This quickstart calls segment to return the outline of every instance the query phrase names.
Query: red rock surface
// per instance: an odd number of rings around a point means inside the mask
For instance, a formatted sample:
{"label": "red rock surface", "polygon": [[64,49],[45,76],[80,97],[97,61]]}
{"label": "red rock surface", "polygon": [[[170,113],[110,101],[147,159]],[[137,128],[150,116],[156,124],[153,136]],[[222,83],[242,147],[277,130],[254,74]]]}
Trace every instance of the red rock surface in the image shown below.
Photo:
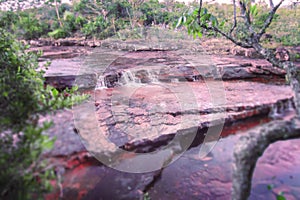
{"label": "red rock surface", "polygon": [[[75,122],[89,129],[89,125],[99,127],[102,132],[98,133],[82,130],[76,126],[78,134],[74,132],[73,117],[72,113],[68,111],[59,113],[52,117],[56,125],[47,134],[58,137],[53,150],[45,155],[57,169],[57,173],[63,177],[62,185],[46,198],[51,199],[60,197],[64,199],[141,199],[146,191],[152,199],[230,199],[231,181],[232,147],[242,133],[235,135],[237,131],[244,131],[252,127],[271,120],[267,116],[270,111],[275,110],[276,117],[281,117],[292,108],[291,103],[292,93],[289,87],[284,85],[284,81],[257,80],[258,75],[256,71],[254,78],[248,81],[243,80],[223,81],[212,79],[218,68],[230,68],[236,61],[238,67],[256,69],[257,65],[265,66],[264,62],[257,60],[255,65],[247,60],[241,60],[237,57],[225,57],[221,60],[216,57],[214,62],[218,63],[215,68],[209,65],[210,60],[204,60],[201,66],[201,59],[180,53],[181,58],[176,57],[175,52],[141,52],[127,53],[121,52],[104,54],[103,49],[99,49],[79,64],[81,72],[104,74],[117,71],[124,74],[124,70],[130,70],[134,75],[138,74],[147,84],[125,82],[113,88],[100,88],[95,91],[91,91],[92,97],[88,113],[75,107],[74,112]],[[189,149],[176,161],[163,170],[138,174],[122,172],[109,168],[97,161],[86,151],[81,142],[87,146],[91,142],[102,146],[99,151],[107,152],[111,148],[99,135],[105,135],[105,139],[126,150],[134,152],[154,152],[170,142],[177,132],[192,132],[196,130],[197,134]],[[294,140],[273,144],[259,161],[254,177],[253,189],[251,199],[266,199],[275,198],[274,193],[267,189],[267,184],[275,184],[274,192],[285,191],[288,199],[296,199],[300,194],[300,175],[297,169],[299,165],[300,156],[299,140]],[[221,133],[223,137],[206,157],[201,159],[198,156],[207,128],[221,123],[218,113],[224,111],[227,124]],[[146,72],[136,73],[146,66],[155,72],[155,67],[168,70],[167,79],[182,77],[185,81],[146,81],[147,77]],[[203,79],[193,82],[186,81],[186,75],[195,75],[200,70]],[[114,161],[129,159],[132,154],[123,154]],[[49,70],[49,74],[61,71],[57,66]],[[86,63],[89,68],[82,68],[82,63]],[[70,71],[75,72],[70,63]],[[159,160],[151,160],[153,164]],[[251,71],[246,71],[253,75]],[[247,121],[237,121],[242,119]]]}

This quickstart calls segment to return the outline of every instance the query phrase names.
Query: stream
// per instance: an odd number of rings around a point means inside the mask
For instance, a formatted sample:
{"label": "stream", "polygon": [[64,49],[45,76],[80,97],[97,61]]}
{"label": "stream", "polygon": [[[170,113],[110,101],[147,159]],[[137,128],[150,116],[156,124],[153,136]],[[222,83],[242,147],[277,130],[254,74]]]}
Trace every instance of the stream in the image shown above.
{"label": "stream", "polygon": [[[57,172],[62,178],[61,187],[56,187],[55,191],[47,195],[47,199],[57,198],[68,199],[231,199],[231,170],[233,159],[233,146],[247,130],[273,120],[294,116],[291,90],[280,76],[253,75],[248,69],[250,65],[236,66],[230,63],[219,68],[214,64],[214,59],[205,54],[182,51],[137,51],[129,52],[98,48],[83,59],[79,57],[54,61],[46,79],[51,83],[68,85],[75,78],[75,82],[85,92],[91,95],[89,101],[74,107],[72,111],[61,111],[48,119],[53,119],[55,126],[50,129],[47,134],[58,137],[54,149],[45,156],[57,166]],[[254,174],[252,190],[250,199],[276,199],[276,194],[283,192],[286,199],[297,199],[300,195],[300,139],[273,143],[259,160]],[[228,76],[226,69],[249,78],[234,78],[229,80],[221,79]],[[273,190],[267,189],[272,185]]]}

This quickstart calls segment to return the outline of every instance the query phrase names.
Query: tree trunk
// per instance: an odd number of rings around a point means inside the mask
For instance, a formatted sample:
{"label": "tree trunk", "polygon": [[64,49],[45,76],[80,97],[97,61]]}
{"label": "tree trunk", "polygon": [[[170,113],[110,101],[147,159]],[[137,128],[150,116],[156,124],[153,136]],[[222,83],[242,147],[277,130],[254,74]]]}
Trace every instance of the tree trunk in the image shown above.
{"label": "tree trunk", "polygon": [[61,29],[63,26],[59,13],[57,0],[54,0],[55,4],[55,8],[57,16],[58,21]]}
{"label": "tree trunk", "polygon": [[280,140],[285,140],[297,138],[300,138],[300,69],[291,62],[289,61],[280,62],[276,57],[274,53],[267,49],[265,49],[257,43],[252,46],[256,51],[265,57],[271,63],[286,70],[287,74],[287,78],[294,92],[294,101],[296,109],[296,117],[289,121],[273,121],[265,125],[249,131],[246,135],[242,136],[236,145],[234,150],[234,154],[232,196],[232,200],[244,200],[249,197],[251,190],[251,182],[256,163],[258,159],[269,145],[270,144]]}
{"label": "tree trunk", "polygon": [[232,200],[244,200],[248,198],[250,194],[251,188],[251,183],[253,172],[255,168],[256,163],[258,159],[269,145],[270,144],[280,140],[285,140],[292,139],[300,137],[300,119],[297,117],[290,121],[273,121],[269,123],[259,127],[251,130],[240,138],[239,142],[235,145],[234,152],[234,158],[235,160],[233,165]]}

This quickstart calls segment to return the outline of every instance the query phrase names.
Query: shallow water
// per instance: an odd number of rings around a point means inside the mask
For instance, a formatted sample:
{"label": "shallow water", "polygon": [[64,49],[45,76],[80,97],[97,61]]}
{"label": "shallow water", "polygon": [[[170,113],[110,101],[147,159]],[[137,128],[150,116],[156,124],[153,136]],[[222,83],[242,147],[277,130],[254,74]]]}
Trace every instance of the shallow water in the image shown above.
{"label": "shallow water", "polygon": [[[231,193],[231,168],[233,160],[233,147],[240,135],[251,128],[269,122],[274,115],[268,115],[272,109],[277,117],[284,117],[286,112],[292,107],[291,101],[292,93],[282,79],[272,81],[264,79],[238,80],[222,82],[210,78],[195,80],[189,77],[199,75],[191,66],[184,67],[180,65],[188,65],[184,59],[179,59],[170,52],[168,60],[165,52],[140,52],[125,54],[124,52],[106,53],[100,50],[84,60],[91,70],[100,70],[102,75],[98,77],[98,89],[86,92],[92,95],[91,104],[92,116],[82,112],[75,112],[75,120],[84,120],[84,114],[88,118],[95,117],[96,122],[90,121],[93,125],[97,124],[103,131],[105,139],[126,151],[144,153],[154,152],[169,144],[178,130],[195,131],[197,135],[185,152],[166,167],[160,170],[161,160],[151,159],[149,163],[141,161],[136,167],[143,167],[150,164],[156,166],[158,170],[145,173],[130,173],[118,171],[108,167],[91,157],[83,161],[73,160],[68,163],[70,167],[63,175],[63,199],[142,199],[145,194],[149,195],[151,199],[230,199]],[[300,194],[300,150],[299,139],[272,144],[259,161],[254,175],[251,199],[275,199],[275,194],[284,191],[287,199],[296,199]],[[222,130],[221,137],[217,136],[210,142],[212,149],[207,156],[200,158],[199,152],[203,144],[208,127],[214,128],[212,115],[217,114],[221,111],[225,111],[226,124]],[[212,98],[216,98],[207,85],[217,90],[221,87],[214,87],[214,83],[221,84],[222,95],[225,100],[212,103]],[[88,139],[95,143],[102,144],[102,140],[98,138],[99,133],[92,134],[88,130],[86,136],[79,130],[85,145]],[[116,163],[125,166],[129,163],[124,162],[137,155],[128,153],[117,155]],[[213,70],[209,67],[203,67],[204,71],[200,75],[211,75]],[[49,198],[59,196],[59,190],[57,189]],[[180,147],[181,143],[175,143],[174,151]],[[274,185],[273,191],[267,190],[270,184]],[[146,65],[148,70],[142,70]],[[108,76],[108,82],[103,79]],[[88,124],[81,123],[88,128]],[[191,106],[197,103],[196,108]]]}

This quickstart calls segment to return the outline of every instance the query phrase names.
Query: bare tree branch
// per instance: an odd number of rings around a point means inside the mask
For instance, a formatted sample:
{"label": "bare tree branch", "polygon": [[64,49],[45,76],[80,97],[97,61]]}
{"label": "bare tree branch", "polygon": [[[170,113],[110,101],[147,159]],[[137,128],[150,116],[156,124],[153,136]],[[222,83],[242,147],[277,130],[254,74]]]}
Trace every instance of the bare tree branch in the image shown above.
{"label": "bare tree branch", "polygon": [[269,1],[270,6],[273,10],[274,6],[273,0],[269,0]]}
{"label": "bare tree branch", "polygon": [[244,48],[252,48],[254,47],[250,44],[245,42],[239,41],[233,37],[231,35],[224,32],[218,28],[213,26],[207,27],[209,26],[201,25],[201,27],[205,29],[214,31],[220,34],[235,44]]}
{"label": "bare tree branch", "polygon": [[272,64],[275,66],[279,67],[283,69],[285,68],[284,65],[284,63],[279,61],[276,57],[274,53],[270,50],[263,47],[262,45],[257,42],[255,43],[253,43],[252,46],[256,51],[257,52],[261,55]]}
{"label": "bare tree branch", "polygon": [[[280,7],[284,0],[281,0],[274,8],[274,4],[273,7],[269,13],[268,17],[265,22],[264,25],[260,31],[257,36],[258,36],[258,40],[263,36],[261,35],[265,34],[266,30],[270,25],[278,8]],[[273,0],[269,0],[271,1]]]}
{"label": "bare tree branch", "polygon": [[247,28],[250,33],[250,37],[254,39],[255,38],[257,38],[256,34],[257,35],[254,31],[253,27],[252,26],[251,18],[250,17],[250,13],[251,1],[248,2],[248,5],[246,5],[246,1],[240,0],[239,1],[240,8],[241,10],[241,14],[244,19],[245,23],[245,24]]}
{"label": "bare tree branch", "polygon": [[199,8],[197,16],[197,21],[200,26],[201,23],[200,19],[201,17],[202,3],[202,0],[200,0],[199,4]]}
{"label": "bare tree branch", "polygon": [[[197,22],[201,28],[208,30],[211,30],[216,32],[220,34],[226,38],[231,41],[235,44],[244,48],[251,48],[253,47],[249,44],[244,42],[239,41],[233,37],[232,38],[231,32],[228,34],[224,32],[217,27],[213,26],[207,26],[206,24],[202,24],[200,20],[201,16],[202,4],[202,0],[200,0],[199,7],[197,15]],[[235,10],[235,18],[234,16],[235,26],[236,26],[236,8]],[[231,27],[234,29],[236,27]],[[232,1],[235,2],[235,0]]]}
{"label": "bare tree branch", "polygon": [[280,140],[285,140],[299,138],[300,136],[300,118],[295,118],[290,121],[273,121],[265,125],[249,131],[246,135],[241,137],[239,141],[235,146],[234,151],[234,155],[235,161],[233,167],[233,183],[232,200],[242,200],[247,199],[250,194],[251,189],[251,185],[252,175],[255,168],[256,163],[258,159],[269,145],[270,144]]}
{"label": "bare tree branch", "polygon": [[[250,131],[246,136],[241,137],[240,141],[235,147],[234,153],[235,161],[233,167],[233,188],[232,199],[237,200],[242,200],[247,199],[250,194],[252,177],[255,166],[258,159],[269,145],[270,144],[280,140],[284,140],[298,138],[300,137],[300,68],[298,68],[291,62],[287,61],[281,62],[276,56],[274,52],[263,47],[259,42],[259,40],[271,23],[277,10],[284,0],[281,0],[275,7],[271,5],[272,8],[262,28],[258,34],[253,30],[250,14],[250,10],[251,6],[249,1],[248,6],[243,0],[239,0],[241,14],[244,19],[244,23],[249,31],[248,38],[244,41],[240,41],[232,36],[232,33],[236,26],[236,13],[235,0],[233,0],[234,6],[234,23],[228,34],[215,26],[200,23],[200,15],[202,7],[202,0],[200,0],[200,6],[198,12],[198,23],[201,28],[219,33],[220,34],[237,45],[246,48],[253,48],[266,59],[274,65],[284,69],[287,71],[287,76],[290,82],[290,84],[294,92],[294,99],[297,115],[292,121],[274,121]],[[274,2],[270,0],[270,4]]]}
{"label": "bare tree branch", "polygon": [[239,0],[240,10],[241,8],[241,14],[245,20],[245,23],[248,25],[252,24],[251,23],[249,11],[249,9],[247,9],[247,5],[246,5],[245,1],[241,0]]}
{"label": "bare tree branch", "polygon": [[237,23],[236,10],[236,2],[237,1],[233,0],[234,11],[233,12],[234,15],[233,20],[233,25],[231,29],[230,30],[229,35],[231,35],[233,31],[236,27]]}
{"label": "bare tree branch", "polygon": [[134,27],[133,20],[132,18],[133,18],[130,13],[127,7],[126,6],[126,11],[128,15],[130,23],[131,28],[133,31]]}
{"label": "bare tree branch", "polygon": [[58,8],[58,5],[57,0],[54,0],[55,5],[55,9],[57,17],[60,27],[61,29],[63,26],[63,24],[61,20]]}

